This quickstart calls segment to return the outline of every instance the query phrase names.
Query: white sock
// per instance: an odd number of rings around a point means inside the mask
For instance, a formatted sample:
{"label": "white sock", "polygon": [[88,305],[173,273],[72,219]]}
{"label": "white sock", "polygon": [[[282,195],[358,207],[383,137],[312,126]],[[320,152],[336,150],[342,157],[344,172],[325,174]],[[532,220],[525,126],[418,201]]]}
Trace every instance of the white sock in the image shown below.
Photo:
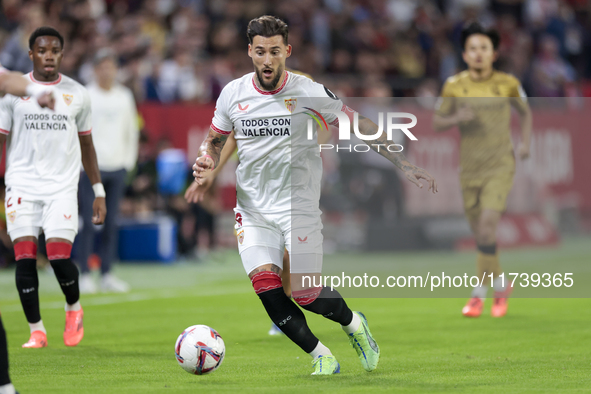
{"label": "white sock", "polygon": [[32,333],[35,331],[41,331],[46,334],[47,334],[46,330],[43,324],[42,320],[38,321],[40,322],[34,323],[29,323],[30,328],[30,332]]}
{"label": "white sock", "polygon": [[15,394],[16,392],[14,387],[12,383],[7,384],[2,386],[0,386],[0,394]]}
{"label": "white sock", "polygon": [[475,286],[473,289],[472,293],[472,297],[477,297],[482,299],[483,300],[485,299],[488,291],[488,286]]}
{"label": "white sock", "polygon": [[319,341],[317,345],[312,352],[308,354],[311,355],[313,359],[319,357],[317,356],[321,356],[332,355],[331,351],[324,345]]}
{"label": "white sock", "polygon": [[79,301],[71,305],[66,303],[65,308],[65,310],[66,312],[71,311],[79,311],[81,308],[80,302]]}
{"label": "white sock", "polygon": [[344,331],[348,334],[352,334],[356,332],[361,324],[361,320],[359,316],[355,313],[353,313],[353,318],[350,324],[346,326],[341,326]]}
{"label": "white sock", "polygon": [[507,280],[506,279],[504,280],[500,277],[498,277],[493,280],[493,287],[496,293],[497,292],[504,292],[506,289],[507,284]]}

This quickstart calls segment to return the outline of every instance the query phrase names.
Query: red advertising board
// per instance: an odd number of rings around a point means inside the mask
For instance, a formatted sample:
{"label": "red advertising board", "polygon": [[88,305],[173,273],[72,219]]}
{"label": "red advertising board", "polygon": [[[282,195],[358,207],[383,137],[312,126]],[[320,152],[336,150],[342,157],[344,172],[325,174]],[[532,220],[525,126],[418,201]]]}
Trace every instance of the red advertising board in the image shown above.
{"label": "red advertising board", "polygon": [[[591,134],[587,128],[591,118],[591,112],[581,109],[567,111],[550,109],[533,111],[533,132],[530,158],[524,161],[517,160],[517,169],[513,188],[508,200],[508,211],[519,213],[535,212],[543,209],[543,205],[549,202],[555,207],[572,207],[591,213],[591,184],[587,181],[591,170],[591,155],[586,151],[591,144]],[[455,213],[459,214],[463,213],[459,177],[459,133],[455,128],[439,134],[431,128],[432,116],[430,111],[414,112],[418,119],[417,126],[412,130],[419,140],[408,142],[407,155],[412,162],[430,171],[437,179],[439,186],[439,193],[433,196],[411,185],[406,185],[407,209],[409,215],[434,215]],[[518,118],[514,117],[512,128],[515,145],[520,140]]]}

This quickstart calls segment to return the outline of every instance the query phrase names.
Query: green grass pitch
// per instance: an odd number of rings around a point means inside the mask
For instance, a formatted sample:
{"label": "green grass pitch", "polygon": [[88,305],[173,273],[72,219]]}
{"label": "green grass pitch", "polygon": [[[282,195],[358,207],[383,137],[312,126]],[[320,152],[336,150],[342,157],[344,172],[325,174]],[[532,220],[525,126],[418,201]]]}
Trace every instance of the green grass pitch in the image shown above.
{"label": "green grass pitch", "polygon": [[[42,317],[48,332],[49,347],[44,349],[24,349],[20,347],[28,338],[28,328],[17,297],[13,271],[0,271],[0,309],[8,335],[12,380],[20,393],[111,393],[252,392],[263,393],[290,392],[462,392],[466,393],[591,392],[591,300],[586,298],[568,299],[512,299],[507,317],[498,320],[490,317],[490,297],[486,302],[484,314],[478,319],[462,318],[460,311],[467,298],[352,298],[347,301],[352,309],[364,311],[382,352],[379,368],[371,373],[365,373],[339,325],[306,312],[311,329],[332,351],[341,364],[341,375],[312,377],[311,359],[285,337],[267,336],[270,322],[243,271],[235,251],[219,254],[217,261],[205,264],[147,265],[122,265],[117,267],[117,274],[130,281],[134,288],[130,294],[82,296],[81,301],[85,311],[85,337],[77,348],[65,348],[62,338],[64,321],[63,298],[53,274],[40,271]],[[196,324],[210,325],[220,332],[226,343],[226,357],[221,367],[211,375],[195,376],[188,374],[177,365],[174,355],[174,342],[184,328]],[[565,259],[591,261],[587,239],[566,242],[558,249],[507,252],[503,253],[503,265],[522,257],[552,259],[558,264]],[[403,258],[416,261],[435,258],[473,265],[474,254],[415,253],[390,255],[393,260]],[[369,255],[365,261],[384,258]],[[338,259],[344,256],[332,255],[326,259]]]}

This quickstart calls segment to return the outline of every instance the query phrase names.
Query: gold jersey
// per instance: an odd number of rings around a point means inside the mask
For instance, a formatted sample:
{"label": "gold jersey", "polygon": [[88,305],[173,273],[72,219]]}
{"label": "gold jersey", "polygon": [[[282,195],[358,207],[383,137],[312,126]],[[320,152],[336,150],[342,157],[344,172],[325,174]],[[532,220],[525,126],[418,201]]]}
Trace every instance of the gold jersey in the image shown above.
{"label": "gold jersey", "polygon": [[475,115],[474,119],[459,125],[461,137],[460,155],[461,175],[462,181],[479,180],[504,172],[514,172],[515,166],[510,126],[511,120],[511,106],[515,106],[521,113],[527,105],[526,96],[519,81],[512,75],[494,70],[492,75],[489,79],[482,81],[473,81],[470,77],[468,71],[463,71],[447,79],[436,107],[436,114],[443,116],[451,115],[464,106],[472,109]]}

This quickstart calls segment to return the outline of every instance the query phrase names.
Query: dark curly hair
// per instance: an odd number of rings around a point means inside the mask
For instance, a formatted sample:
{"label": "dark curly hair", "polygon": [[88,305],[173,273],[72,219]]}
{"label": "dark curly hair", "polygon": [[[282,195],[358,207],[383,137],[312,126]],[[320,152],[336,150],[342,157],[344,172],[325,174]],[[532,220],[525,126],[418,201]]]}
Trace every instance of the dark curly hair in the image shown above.
{"label": "dark curly hair", "polygon": [[496,30],[492,29],[485,29],[480,23],[476,22],[471,22],[462,29],[461,36],[461,40],[462,50],[465,50],[465,46],[468,39],[471,35],[477,34],[481,34],[489,37],[492,43],[494,51],[498,49],[500,42],[500,35]]}
{"label": "dark curly hair", "polygon": [[248,25],[247,32],[247,36],[250,44],[252,44],[255,36],[259,35],[265,37],[272,37],[278,35],[282,35],[284,44],[287,45],[288,41],[288,25],[280,19],[269,15],[265,15],[251,20]]}
{"label": "dark curly hair", "polygon": [[37,38],[44,36],[50,36],[57,37],[59,40],[63,50],[64,44],[64,39],[60,33],[55,29],[51,27],[47,26],[43,26],[36,29],[31,35],[29,39],[29,49],[33,50],[33,46]]}

